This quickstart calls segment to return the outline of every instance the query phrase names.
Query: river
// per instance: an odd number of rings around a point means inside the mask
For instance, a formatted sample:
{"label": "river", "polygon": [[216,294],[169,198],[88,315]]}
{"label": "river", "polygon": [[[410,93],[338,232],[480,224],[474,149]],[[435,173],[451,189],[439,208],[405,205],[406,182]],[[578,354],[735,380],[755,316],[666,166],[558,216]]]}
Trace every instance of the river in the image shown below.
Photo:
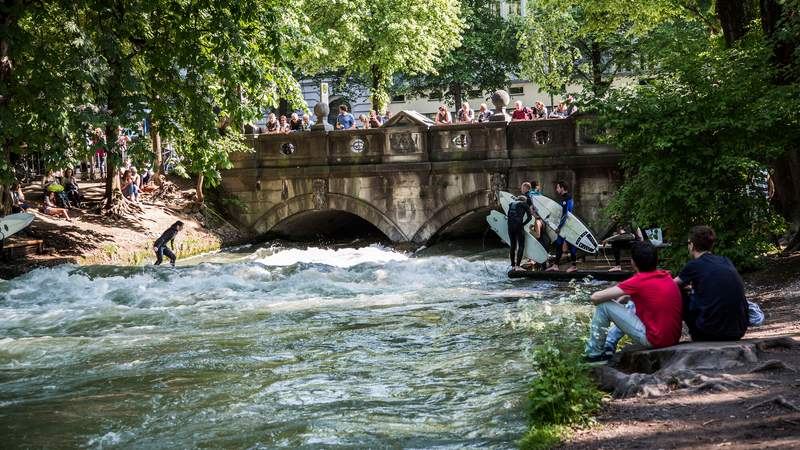
{"label": "river", "polygon": [[182,261],[178,268],[75,266],[40,269],[10,281],[0,281],[0,422],[4,447],[173,448],[400,448],[513,448],[526,428],[525,395],[531,374],[529,321],[577,308],[568,298],[569,290],[563,285],[506,279],[504,252],[446,246],[412,255],[372,245],[332,249],[253,246]]}

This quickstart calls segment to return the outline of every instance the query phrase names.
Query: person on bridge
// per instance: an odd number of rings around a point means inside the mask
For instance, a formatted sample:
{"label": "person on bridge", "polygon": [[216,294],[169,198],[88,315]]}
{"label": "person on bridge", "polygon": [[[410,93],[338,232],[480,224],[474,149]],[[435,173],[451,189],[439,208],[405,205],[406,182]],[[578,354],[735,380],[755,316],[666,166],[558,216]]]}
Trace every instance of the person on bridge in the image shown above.
{"label": "person on bridge", "polygon": [[563,255],[564,250],[568,250],[570,254],[570,260],[571,264],[567,272],[572,272],[577,271],[577,248],[568,242],[560,235],[561,227],[563,227],[567,219],[569,214],[573,212],[574,205],[572,196],[569,192],[567,183],[563,181],[559,181],[556,185],[556,192],[561,196],[562,215],[555,233],[559,236],[555,239],[556,251],[554,264],[547,269],[549,271],[558,271],[560,262]]}
{"label": "person on bridge", "polygon": [[339,105],[339,113],[337,117],[336,124],[336,128],[342,130],[354,129],[356,125],[356,119],[352,114],[348,112],[346,105]]}
{"label": "person on bridge", "polygon": [[176,258],[175,254],[167,246],[168,242],[171,244],[173,251],[175,247],[174,240],[178,232],[182,230],[184,225],[182,221],[177,221],[167,229],[154,243],[153,248],[157,258],[155,264],[157,266],[161,264],[163,260],[163,256],[166,255],[170,260],[171,266],[175,267]]}
{"label": "person on bridge", "polygon": [[521,266],[525,245],[525,233],[524,228],[532,219],[528,203],[528,199],[525,195],[521,195],[509,205],[507,219],[508,217],[508,230],[510,246],[510,255],[512,270],[522,270]]}

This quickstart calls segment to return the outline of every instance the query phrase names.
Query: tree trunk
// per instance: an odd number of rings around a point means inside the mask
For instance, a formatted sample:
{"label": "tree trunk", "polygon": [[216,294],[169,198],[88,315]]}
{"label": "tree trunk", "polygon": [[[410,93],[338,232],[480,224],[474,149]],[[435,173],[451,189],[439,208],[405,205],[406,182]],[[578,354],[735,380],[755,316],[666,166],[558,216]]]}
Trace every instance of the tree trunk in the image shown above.
{"label": "tree trunk", "polygon": [[756,17],[756,13],[757,9],[753,0],[717,0],[716,5],[716,13],[720,22],[727,47],[730,47],[747,32],[747,27]]}
{"label": "tree trunk", "polygon": [[383,73],[377,65],[372,65],[371,69],[372,81],[372,109],[376,111],[378,114],[382,114],[384,110],[384,105],[381,104],[383,100],[385,86],[383,84]]}
{"label": "tree trunk", "polygon": [[[112,208],[115,198],[113,194],[115,190],[121,190],[120,178],[117,174],[116,157],[118,150],[116,143],[118,138],[116,126],[106,123],[106,181],[105,188],[106,208]],[[113,111],[110,106],[109,104],[109,110]]]}
{"label": "tree trunk", "polygon": [[154,155],[154,162],[153,182],[157,185],[161,185],[162,179],[161,181],[162,152],[160,135],[153,123],[151,128],[152,148]]}
{"label": "tree trunk", "polygon": [[[13,63],[10,58],[10,54],[12,30],[16,25],[17,17],[12,13],[18,10],[17,2],[4,2],[4,7],[0,9],[0,85],[7,88],[11,81],[13,74]],[[3,182],[0,208],[3,216],[11,213],[11,203],[10,186]],[[4,116],[9,115],[14,111],[7,111],[11,94],[8,89],[0,97],[0,115]],[[10,161],[10,155],[11,143],[9,139],[2,138],[2,155],[7,166]],[[9,179],[14,177],[14,166],[8,168],[9,172]]]}
{"label": "tree trunk", "polygon": [[455,109],[456,113],[461,107],[462,101],[462,87],[460,83],[452,83],[449,88],[454,100],[455,105]]}
{"label": "tree trunk", "polygon": [[196,182],[196,192],[197,202],[199,203],[203,203],[204,201],[203,187],[204,181],[204,176],[201,172],[201,174],[198,174]]}
{"label": "tree trunk", "polygon": [[603,83],[602,62],[602,50],[600,45],[597,41],[592,41],[591,46],[591,50],[592,90],[595,97],[600,97],[606,89]]}
{"label": "tree trunk", "polygon": [[288,118],[289,112],[289,105],[287,100],[283,98],[280,98],[279,101],[278,112],[278,116],[287,116]]}
{"label": "tree trunk", "polygon": [[[777,211],[790,222],[790,231],[789,243],[785,251],[791,251],[800,250],[800,150],[796,147],[787,149],[785,154],[780,158],[772,163],[773,172],[771,177],[775,190],[772,202]],[[785,11],[783,5],[777,0],[760,0],[760,11],[762,27],[766,35],[772,39],[773,49],[772,64],[780,69],[787,67],[792,63],[793,54],[800,44],[800,36],[775,36],[779,29],[780,21],[788,17],[790,13]],[[774,82],[779,85],[786,85],[793,82],[793,71],[787,70],[777,70],[778,75]]]}

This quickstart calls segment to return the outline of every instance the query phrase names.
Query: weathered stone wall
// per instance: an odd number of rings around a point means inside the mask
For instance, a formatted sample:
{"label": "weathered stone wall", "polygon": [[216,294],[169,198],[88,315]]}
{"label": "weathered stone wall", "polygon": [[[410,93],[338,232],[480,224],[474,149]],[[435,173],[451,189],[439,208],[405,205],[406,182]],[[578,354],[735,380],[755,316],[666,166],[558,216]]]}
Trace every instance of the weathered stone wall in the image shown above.
{"label": "weathered stone wall", "polygon": [[580,118],[552,120],[433,126],[414,115],[402,112],[380,129],[249,135],[255,152],[230,155],[234,166],[224,174],[222,187],[226,195],[236,196],[246,207],[232,211],[241,224],[260,234],[266,233],[288,218],[300,213],[317,210],[340,210],[355,214],[373,224],[393,241],[423,243],[466,214],[484,212],[496,206],[497,191],[502,190],[517,192],[522,181],[540,180],[545,194],[555,198],[554,183],[562,179],[571,185],[576,205],[576,214],[597,233],[603,231],[607,224],[600,210],[609,202],[620,181],[619,151],[592,143],[591,137],[581,136]]}

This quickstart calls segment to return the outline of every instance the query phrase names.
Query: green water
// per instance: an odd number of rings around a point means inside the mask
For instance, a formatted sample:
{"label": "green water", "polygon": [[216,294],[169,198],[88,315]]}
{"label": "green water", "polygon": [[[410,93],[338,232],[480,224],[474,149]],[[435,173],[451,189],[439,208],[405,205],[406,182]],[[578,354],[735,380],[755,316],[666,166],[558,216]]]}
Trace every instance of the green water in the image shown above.
{"label": "green water", "polygon": [[0,282],[0,425],[3,447],[176,448],[462,448],[466,447],[513,448],[526,428],[524,397],[531,377],[529,355],[530,331],[518,321],[533,315],[550,313],[564,304],[565,286],[506,279],[503,252],[468,257],[432,252],[415,256],[376,247],[334,249],[250,248],[187,261],[179,268],[62,267],[38,270],[17,279]]}

